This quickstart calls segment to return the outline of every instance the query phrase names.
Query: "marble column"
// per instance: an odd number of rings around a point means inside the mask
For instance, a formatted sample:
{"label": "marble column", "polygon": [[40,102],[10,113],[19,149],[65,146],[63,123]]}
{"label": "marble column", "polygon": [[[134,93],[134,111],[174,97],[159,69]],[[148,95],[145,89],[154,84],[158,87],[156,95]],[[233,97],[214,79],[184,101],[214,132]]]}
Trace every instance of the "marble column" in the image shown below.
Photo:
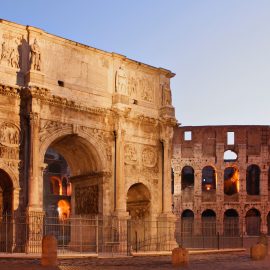
{"label": "marble column", "polygon": [[28,191],[28,210],[31,211],[42,211],[41,203],[40,199],[39,184],[40,186],[39,179],[40,168],[39,163],[39,115],[33,112],[29,114],[30,128],[30,138],[29,161],[29,168]]}

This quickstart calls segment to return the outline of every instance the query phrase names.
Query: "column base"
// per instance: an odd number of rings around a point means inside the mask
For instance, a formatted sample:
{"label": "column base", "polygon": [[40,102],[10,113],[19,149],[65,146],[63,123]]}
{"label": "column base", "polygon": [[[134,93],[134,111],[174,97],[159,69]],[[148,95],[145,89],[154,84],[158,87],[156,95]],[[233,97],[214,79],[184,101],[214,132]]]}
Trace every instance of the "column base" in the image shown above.
{"label": "column base", "polygon": [[158,250],[163,251],[169,251],[179,246],[177,242],[176,241],[176,224],[177,218],[174,214],[169,212],[170,213],[164,213],[160,214],[157,218],[158,228],[158,237],[160,237],[160,243],[157,247]]}

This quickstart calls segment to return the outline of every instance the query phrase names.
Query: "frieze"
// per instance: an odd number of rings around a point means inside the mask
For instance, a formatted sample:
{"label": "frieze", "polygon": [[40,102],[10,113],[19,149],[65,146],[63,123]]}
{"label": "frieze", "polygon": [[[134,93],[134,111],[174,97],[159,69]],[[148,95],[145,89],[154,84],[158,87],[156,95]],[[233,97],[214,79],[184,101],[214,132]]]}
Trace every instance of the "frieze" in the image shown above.
{"label": "frieze", "polygon": [[131,144],[126,144],[124,147],[125,163],[128,164],[136,164],[137,162],[137,151],[135,145]]}
{"label": "frieze", "polygon": [[11,159],[15,160],[19,158],[19,149],[17,148],[13,148],[4,146],[0,146],[0,158],[7,159]]}
{"label": "frieze", "polygon": [[21,46],[21,43],[23,38],[10,35],[11,34],[4,34],[3,37],[4,41],[1,44],[0,59],[0,63],[10,67],[18,69],[20,64],[20,54],[19,50]]}
{"label": "frieze", "polygon": [[155,167],[157,160],[157,152],[153,149],[155,148],[149,147],[144,147],[144,148],[142,152],[142,160],[143,166],[148,167]]}
{"label": "frieze", "polygon": [[82,187],[76,187],[75,190],[75,211],[76,215],[98,214],[98,198],[99,196],[98,185],[92,185],[94,186]]}
{"label": "frieze", "polygon": [[15,125],[11,123],[5,122],[0,125],[0,143],[2,146],[13,147],[18,147],[18,146],[20,142],[20,132],[19,128]]}
{"label": "frieze", "polygon": [[122,94],[127,95],[135,99],[139,99],[148,102],[153,102],[154,100],[154,79],[152,76],[139,74],[136,72],[129,71],[128,73],[123,64],[118,69],[115,74],[115,92]]}

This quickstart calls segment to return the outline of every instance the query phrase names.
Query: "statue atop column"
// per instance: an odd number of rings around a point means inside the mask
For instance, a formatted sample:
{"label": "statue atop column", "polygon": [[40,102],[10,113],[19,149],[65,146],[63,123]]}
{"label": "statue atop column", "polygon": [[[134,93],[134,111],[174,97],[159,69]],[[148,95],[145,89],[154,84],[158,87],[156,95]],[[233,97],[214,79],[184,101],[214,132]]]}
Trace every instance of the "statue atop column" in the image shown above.
{"label": "statue atop column", "polygon": [[31,54],[31,69],[33,69],[39,71],[41,70],[41,53],[40,48],[38,44],[36,39],[35,39],[33,44],[32,44],[30,48]]}

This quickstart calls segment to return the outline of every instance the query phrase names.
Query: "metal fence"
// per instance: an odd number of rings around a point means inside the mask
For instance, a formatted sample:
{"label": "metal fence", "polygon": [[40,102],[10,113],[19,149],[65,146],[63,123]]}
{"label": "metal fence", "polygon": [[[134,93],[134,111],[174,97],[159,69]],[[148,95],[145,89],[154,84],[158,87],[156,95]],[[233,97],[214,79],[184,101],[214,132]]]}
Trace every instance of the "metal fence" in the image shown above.
{"label": "metal fence", "polygon": [[[239,220],[233,218],[225,220],[222,228],[218,228],[215,221],[210,219],[204,219],[201,224],[195,224],[194,219],[190,218],[186,218],[175,222],[171,222],[159,220],[152,221],[146,220],[134,220],[120,219],[114,216],[74,216],[64,220],[60,220],[58,216],[45,216],[40,213],[33,213],[30,215],[5,215],[0,217],[0,252],[40,253],[42,238],[46,235],[53,235],[56,237],[58,246],[58,253],[63,254],[92,253],[116,255],[128,255],[132,252],[155,251],[169,251],[173,249],[177,243],[188,248],[235,248],[243,246],[243,235],[239,227]],[[249,221],[253,225],[249,225],[251,232],[257,232],[259,224],[255,222]]]}

